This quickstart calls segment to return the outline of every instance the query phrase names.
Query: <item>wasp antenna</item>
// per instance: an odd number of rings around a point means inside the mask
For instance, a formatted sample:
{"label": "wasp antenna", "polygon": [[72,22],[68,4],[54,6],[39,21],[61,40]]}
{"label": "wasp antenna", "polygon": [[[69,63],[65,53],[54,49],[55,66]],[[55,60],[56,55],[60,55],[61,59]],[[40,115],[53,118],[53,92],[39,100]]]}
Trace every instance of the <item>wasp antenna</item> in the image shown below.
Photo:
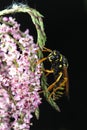
{"label": "wasp antenna", "polygon": [[52,50],[45,47],[42,47],[45,49],[42,51],[48,52],[52,52]]}

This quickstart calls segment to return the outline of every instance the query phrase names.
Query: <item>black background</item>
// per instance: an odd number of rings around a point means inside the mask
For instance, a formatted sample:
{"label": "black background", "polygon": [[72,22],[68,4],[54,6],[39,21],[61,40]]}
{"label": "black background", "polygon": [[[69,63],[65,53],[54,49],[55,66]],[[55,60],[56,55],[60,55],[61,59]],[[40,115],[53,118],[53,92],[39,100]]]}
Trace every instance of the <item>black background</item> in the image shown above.
{"label": "black background", "polygon": [[[86,0],[54,0],[56,1],[50,0],[33,0],[25,1],[21,0],[18,2],[23,2],[36,9],[42,14],[44,15],[44,19],[43,17],[45,30],[47,36],[46,47],[52,49],[52,50],[56,49],[58,50],[67,57],[69,64],[68,72],[69,74],[69,83],[70,89],[69,87],[70,93],[70,101],[65,98],[58,102],[57,100],[57,102],[60,107],[61,111],[60,113],[55,110],[43,99],[43,103],[40,106],[40,116],[39,120],[33,118],[33,126],[31,126],[31,130],[70,130],[87,129],[86,123],[87,115],[87,108],[86,104],[87,104],[86,100],[87,80],[86,76],[87,68],[87,61],[86,54],[87,48],[86,50],[87,36],[87,4]],[[0,0],[0,10],[1,10],[5,8],[10,4],[13,2],[10,0]],[[22,19],[22,23],[25,29],[28,25],[20,16],[20,19]],[[34,32],[33,30],[32,33]]]}

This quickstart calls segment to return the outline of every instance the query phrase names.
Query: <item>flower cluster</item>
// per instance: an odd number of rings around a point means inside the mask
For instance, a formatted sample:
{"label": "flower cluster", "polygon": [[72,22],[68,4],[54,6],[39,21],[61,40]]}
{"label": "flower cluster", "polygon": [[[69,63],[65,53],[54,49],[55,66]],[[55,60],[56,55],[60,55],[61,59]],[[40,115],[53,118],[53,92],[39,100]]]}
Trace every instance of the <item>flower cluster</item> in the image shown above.
{"label": "flower cluster", "polygon": [[0,130],[28,130],[30,129],[31,119],[33,116],[33,114],[38,107],[41,103],[41,98],[38,92],[41,88],[40,84],[41,72],[41,65],[36,63],[38,60],[37,52],[39,48],[37,44],[34,43],[33,37],[29,34],[29,30],[28,29],[24,32],[20,31],[20,25],[14,18],[10,17],[3,17],[1,18],[0,19]]}

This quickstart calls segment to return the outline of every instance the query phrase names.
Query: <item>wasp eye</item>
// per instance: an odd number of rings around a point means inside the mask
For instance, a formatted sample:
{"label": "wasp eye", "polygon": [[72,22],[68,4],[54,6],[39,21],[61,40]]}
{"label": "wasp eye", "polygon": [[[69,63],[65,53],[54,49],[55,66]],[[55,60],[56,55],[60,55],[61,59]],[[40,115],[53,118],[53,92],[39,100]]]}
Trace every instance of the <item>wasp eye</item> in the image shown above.
{"label": "wasp eye", "polygon": [[54,56],[53,55],[49,55],[48,59],[49,59],[50,62],[52,62],[54,58]]}
{"label": "wasp eye", "polygon": [[57,53],[54,49],[53,55],[57,55]]}

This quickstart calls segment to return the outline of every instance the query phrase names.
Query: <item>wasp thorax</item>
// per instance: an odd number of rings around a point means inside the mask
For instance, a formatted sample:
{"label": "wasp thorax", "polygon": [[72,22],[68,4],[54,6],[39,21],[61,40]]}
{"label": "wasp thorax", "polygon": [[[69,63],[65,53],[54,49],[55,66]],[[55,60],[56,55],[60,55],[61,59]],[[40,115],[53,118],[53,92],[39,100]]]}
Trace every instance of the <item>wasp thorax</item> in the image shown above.
{"label": "wasp thorax", "polygon": [[66,57],[64,55],[63,57],[63,66],[68,67],[68,61]]}

